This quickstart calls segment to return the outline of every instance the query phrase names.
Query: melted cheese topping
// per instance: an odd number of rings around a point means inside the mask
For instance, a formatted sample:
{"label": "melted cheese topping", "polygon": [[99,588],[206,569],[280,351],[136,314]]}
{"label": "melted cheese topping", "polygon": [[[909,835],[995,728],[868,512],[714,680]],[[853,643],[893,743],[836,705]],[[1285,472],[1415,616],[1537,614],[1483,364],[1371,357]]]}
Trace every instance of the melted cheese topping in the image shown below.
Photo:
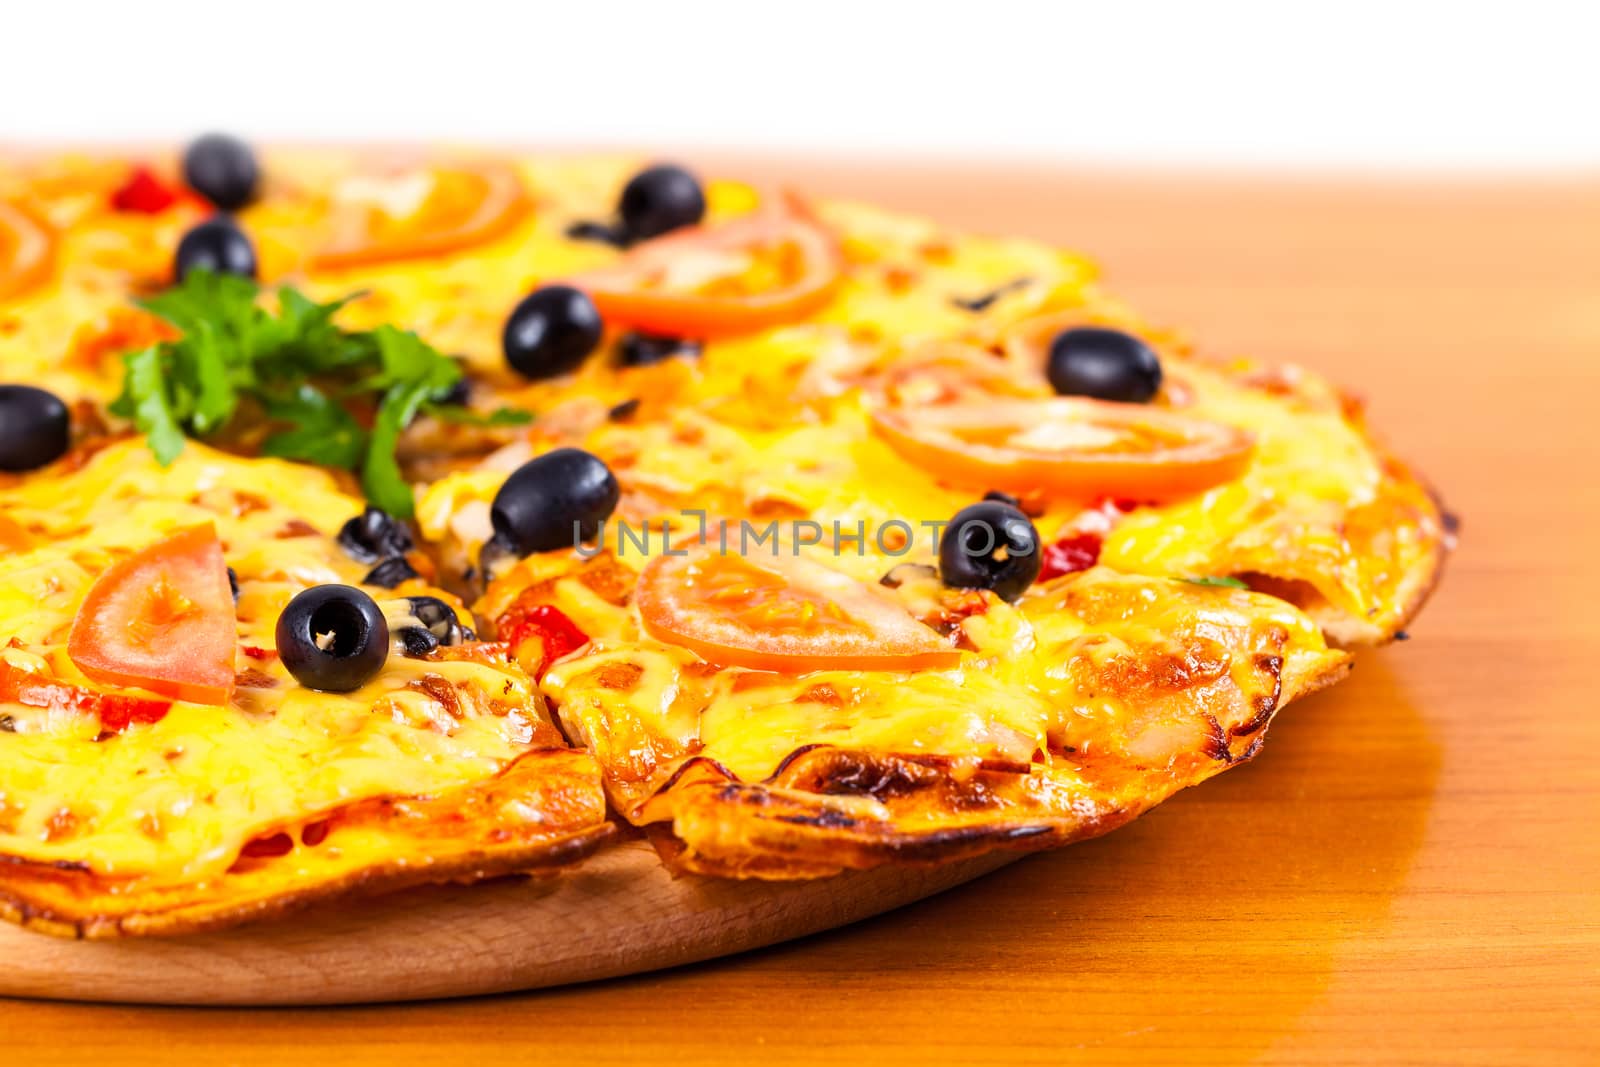
{"label": "melted cheese topping", "polygon": [[[904,461],[870,431],[874,374],[924,344],[948,342],[993,349],[1016,323],[1069,309],[1140,332],[1160,347],[1170,387],[1162,402],[1255,433],[1259,447],[1244,477],[1184,501],[1133,510],[1109,530],[1100,560],[1110,568],[1036,589],[1015,606],[994,603],[959,623],[966,653],[959,669],[905,674],[830,672],[794,679],[710,670],[690,653],[641,638],[630,606],[577,576],[567,555],[529,558],[498,577],[479,607],[491,620],[524,590],[537,587],[597,641],[552,669],[543,685],[630,804],[690,753],[706,754],[747,780],[763,777],[803,743],[1028,763],[1040,751],[1090,761],[1100,752],[1156,775],[1209,740],[1203,710],[1225,726],[1245,724],[1271,694],[1257,657],[1279,657],[1286,691],[1339,665],[1306,616],[1271,596],[1191,587],[1159,577],[1255,573],[1307,584],[1341,615],[1391,627],[1438,539],[1435,509],[1413,482],[1393,474],[1324,382],[1297,370],[1257,383],[1255,367],[1204,364],[1103,294],[1082,257],[1026,241],[951,234],[928,222],[851,204],[818,204],[849,265],[836,299],[808,321],[707,344],[700,358],[620,368],[608,343],[571,380],[525,383],[506,371],[499,341],[506,311],[537,285],[614,262],[617,250],[564,236],[572,222],[607,218],[636,160],[594,158],[519,162],[535,210],[502,236],[452,256],[307,275],[308,254],[325,238],[335,191],[362,188],[350,158],[283,153],[269,161],[280,181],[242,215],[268,280],[288,280],[322,300],[366,289],[341,320],[357,328],[392,322],[465,359],[494,401],[538,412],[533,430],[473,469],[431,473],[418,508],[423,533],[463,568],[489,535],[488,506],[507,473],[539,450],[576,443],[606,458],[625,486],[618,520],[684,523],[683,508],[725,517],[817,523],[819,561],[869,584],[897,564],[933,562],[938,528],[977,494]],[[538,698],[519,671],[465,662],[425,663],[395,657],[373,683],[353,695],[308,694],[272,661],[240,660],[276,685],[247,689],[225,710],[178,704],[164,721],[97,742],[82,714],[7,706],[20,732],[0,743],[0,854],[92,863],[106,871],[191,879],[224,869],[252,836],[359,797],[425,792],[488,775],[528,744]],[[0,512],[29,531],[30,544],[0,560],[0,640],[19,639],[6,657],[83,684],[60,648],[83,591],[110,560],[181,526],[213,518],[241,580],[240,644],[269,648],[276,615],[296,590],[318,581],[358,581],[365,568],[343,557],[327,538],[359,505],[331,478],[285,463],[233,460],[194,444],[165,472],[131,442],[105,450],[73,478],[31,477],[0,491]],[[97,354],[129,291],[165,280],[179,235],[199,218],[198,208],[119,216],[104,205],[125,171],[119,164],[70,159],[0,176],[0,195],[29,197],[60,230],[57,280],[0,308],[0,368],[71,398],[108,399],[121,378],[114,352]],[[1103,518],[1091,501],[1051,500],[1035,521],[1045,539]],[[735,183],[708,183],[710,223],[753,210],[761,196]],[[457,717],[416,684],[432,673],[463,694]],[[422,186],[402,177],[381,192],[401,213]],[[1014,366],[1021,393],[1047,393],[1039,367]],[[615,539],[613,564],[637,572],[648,556]],[[912,582],[897,593],[916,613],[939,595]],[[607,421],[608,408],[638,400],[631,420]],[[1001,291],[977,312],[956,304]]]}
{"label": "melted cheese topping", "polygon": [[[238,460],[191,442],[172,467],[162,470],[139,439],[107,447],[73,475],[33,477],[0,492],[0,511],[27,531],[32,545],[0,558],[0,642],[21,645],[0,652],[13,667],[95,690],[65,656],[65,638],[89,584],[114,559],[195,522],[213,521],[240,582],[238,670],[254,674],[226,708],[176,703],[164,719],[100,739],[96,717],[73,709],[0,704],[15,733],[0,738],[0,853],[37,861],[83,863],[104,874],[186,881],[225,871],[249,840],[363,798],[422,794],[491,777],[530,744],[541,711],[530,681],[517,669],[467,661],[434,662],[404,658],[396,651],[373,681],[351,694],[318,693],[297,685],[275,658],[245,655],[243,648],[271,651],[278,613],[296,591],[320,582],[358,583],[366,567],[345,557],[329,536],[362,506],[326,474],[275,460]],[[440,685],[460,695],[442,704]]]}
{"label": "melted cheese topping", "polygon": [[[1311,621],[1292,607],[1263,594],[1116,575],[1102,568],[1030,591],[1016,606],[986,599],[984,612],[961,622],[966,652],[958,669],[907,673],[823,671],[796,678],[729,668],[708,673],[691,653],[643,639],[625,628],[553,667],[542,684],[564,716],[590,743],[625,800],[639,797],[642,783],[658,786],[687,754],[709,757],[746,782],[762,780],[796,749],[817,743],[864,751],[996,760],[1027,766],[1050,751],[1113,756],[1131,767],[1155,769],[1204,746],[1209,736],[1208,712],[1225,728],[1251,721],[1263,694],[1275,706],[1279,676],[1257,664],[1256,654],[1277,656],[1285,687],[1295,687],[1341,663],[1342,655],[1328,650]],[[900,598],[910,606],[933,590],[902,587]]]}

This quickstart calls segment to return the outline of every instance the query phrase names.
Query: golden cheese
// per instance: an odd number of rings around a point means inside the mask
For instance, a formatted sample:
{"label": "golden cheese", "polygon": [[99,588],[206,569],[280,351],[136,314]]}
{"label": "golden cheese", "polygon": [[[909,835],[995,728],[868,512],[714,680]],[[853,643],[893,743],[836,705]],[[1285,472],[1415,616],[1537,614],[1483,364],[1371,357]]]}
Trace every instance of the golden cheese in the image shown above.
{"label": "golden cheese", "polygon": [[[845,202],[812,205],[837,240],[845,269],[832,301],[804,320],[706,343],[698,358],[621,367],[616,334],[571,378],[528,383],[508,371],[500,347],[506,313],[533,287],[613,263],[621,252],[566,235],[573,223],[609,218],[634,159],[516,159],[531,209],[490,238],[449,255],[319,270],[314,259],[340,209],[400,216],[428,197],[432,176],[334,153],[271,154],[265,195],[241,213],[268,282],[289,281],[316,299],[364,293],[340,314],[347,326],[411,328],[471,369],[477,406],[510,404],[538,415],[529,431],[470,436],[419,425],[402,447],[418,483],[418,525],[449,586],[477,567],[495,492],[520,462],[559,444],[589,448],[615,469],[624,493],[599,558],[554,552],[497,567],[474,607],[488,626],[527,602],[555,606],[593,640],[533,683],[522,666],[485,657],[420,661],[394,655],[378,678],[352,695],[316,694],[292,684],[268,651],[278,613],[297,590],[319,582],[358,582],[364,573],[329,537],[361,505],[341,480],[297,465],[227,456],[194,443],[164,471],[137,440],[109,444],[78,469],[0,481],[0,512],[26,539],[0,563],[0,653],[11,666],[83,684],[63,648],[88,584],[114,560],[180,527],[213,520],[239,578],[239,670],[251,676],[228,709],[177,704],[163,720],[104,738],[81,711],[4,706],[15,733],[0,738],[0,854],[43,863],[81,863],[111,882],[283,896],[295,880],[405,863],[424,844],[388,822],[384,798],[469,792],[473,803],[598,841],[598,772],[618,810],[634,822],[670,827],[673,861],[706,873],[779,878],[1072,839],[1112,828],[1173,792],[1252,755],[1273,713],[1290,699],[1338,677],[1349,660],[1324,642],[1381,642],[1415,612],[1437,572],[1446,538],[1428,490],[1374,443],[1348,399],[1309,371],[1207,360],[1107,296],[1083,257],[1026,240],[951,233],[932,222]],[[1038,359],[1010,344],[1019,329],[1062,314],[1138,332],[1159,349],[1167,382],[1156,403],[1253,434],[1256,451],[1241,477],[1163,505],[1038,497],[1027,502],[1044,539],[1085,531],[1103,538],[1098,568],[1036,585],[1013,606],[914,574],[892,596],[962,648],[958,666],[913,672],[823,671],[797,677],[720,667],[642,634],[631,587],[654,552],[632,548],[620,532],[728,518],[798,542],[797,522],[816,531],[808,557],[869,587],[897,565],[934,563],[939,526],[982,492],[906,461],[871,428],[878,407],[937,402],[925,381],[897,377],[934,351],[981,353],[1005,395],[1049,396]],[[120,384],[119,351],[147,342],[125,318],[129,295],[164,283],[179,235],[202,215],[191,203],[152,216],[111,212],[106,202],[127,169],[117,161],[71,158],[0,168],[0,196],[26,203],[57,230],[56,268],[49,282],[0,306],[0,377],[45,385],[69,400],[106,401]],[[239,857],[247,843],[353,806],[367,813],[319,846],[295,839],[278,882]],[[731,181],[707,184],[711,225],[762,208],[769,194]],[[587,746],[541,772],[519,756],[563,743],[543,708],[551,699],[570,738]],[[530,809],[493,791],[508,765],[549,784]],[[1259,592],[1201,587],[1176,579],[1243,575]]]}
{"label": "golden cheese", "polygon": [[[294,592],[320,582],[358,583],[366,567],[345,557],[329,536],[362,506],[326,473],[275,460],[242,460],[192,442],[171,468],[159,468],[141,440],[130,438],[98,452],[78,473],[30,478],[0,492],[0,512],[27,531],[33,545],[0,558],[0,645],[16,643],[0,655],[19,670],[44,670],[62,682],[88,685],[64,653],[65,635],[92,580],[111,560],[197,522],[213,521],[240,582],[238,667],[258,675],[223,708],[177,702],[163,720],[99,740],[94,717],[74,710],[0,704],[14,732],[0,742],[0,854],[34,861],[82,863],[109,876],[149,875],[159,881],[189,881],[216,875],[230,867],[247,841],[366,798],[417,795],[491,778],[530,745],[543,711],[527,677],[513,667],[466,661],[434,662],[393,655],[377,678],[352,694],[321,694],[296,685],[275,658],[250,658],[242,649],[273,650],[276,618]],[[448,708],[418,683],[431,675],[462,696]]]}

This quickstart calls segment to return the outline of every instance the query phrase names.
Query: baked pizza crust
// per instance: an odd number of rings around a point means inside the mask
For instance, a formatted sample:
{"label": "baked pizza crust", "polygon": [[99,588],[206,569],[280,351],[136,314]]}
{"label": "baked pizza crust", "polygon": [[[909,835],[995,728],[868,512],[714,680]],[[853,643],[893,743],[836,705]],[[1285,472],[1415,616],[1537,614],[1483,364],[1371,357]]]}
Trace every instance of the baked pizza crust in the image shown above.
{"label": "baked pizza crust", "polygon": [[159,879],[114,879],[70,863],[45,864],[0,855],[0,917],[46,934],[89,939],[193,933],[274,917],[338,897],[379,894],[421,884],[476,881],[511,874],[552,874],[590,855],[612,836],[595,765],[580,752],[553,750],[528,753],[491,781],[429,796],[372,799],[320,814],[303,825],[284,827],[287,850],[277,855],[239,858],[225,874],[201,883],[160,884]]}
{"label": "baked pizza crust", "polygon": [[[420,493],[419,520],[432,579],[473,604],[486,638],[514,605],[551,605],[573,618],[593,642],[557,663],[536,693],[542,649],[480,646],[522,686],[508,713],[537,724],[517,756],[492,773],[425,793],[378,794],[333,807],[305,800],[217,871],[179,870],[196,857],[114,871],[37,847],[0,856],[0,918],[72,938],[177,934],[277,915],[336,897],[517,873],[549,873],[582,860],[614,835],[611,812],[643,830],[675,871],[780,881],[888,864],[937,864],[993,850],[1039,850],[1106,833],[1184,788],[1253,757],[1282,707],[1343,677],[1353,648],[1392,641],[1436,587],[1454,538],[1453,523],[1425,482],[1377,441],[1353,399],[1309,371],[1206,357],[1177,334],[1151,326],[1100,289],[1088,260],[1032,242],[952,233],[931,222],[850,203],[812,204],[847,264],[833,301],[797,323],[708,343],[699,358],[620,366],[614,329],[596,357],[570,378],[529,383],[506,370],[499,341],[507,310],[533,286],[613,264],[621,251],[566,236],[572,224],[607,217],[636,160],[494,159],[493,172],[525,187],[518,211],[460,249],[363,265],[319,254],[334,201],[382,170],[357,154],[274,153],[266,195],[240,217],[261,248],[264,276],[290,278],[317,300],[367,292],[343,312],[355,326],[401,323],[466,363],[480,410],[506,404],[540,414],[530,430],[417,422],[399,448]],[[615,468],[625,489],[617,517],[641,523],[691,507],[727,517],[950,516],[985,488],[953,485],[890,454],[869,429],[872,406],[942,403],[903,385],[930,352],[956,353],[955,399],[1050,396],[1037,355],[1015,339],[1040,325],[1069,321],[1133,330],[1158,349],[1168,377],[1155,404],[1248,429],[1264,443],[1241,483],[1189,501],[1128,503],[1108,529],[1100,567],[1043,582],[1015,609],[985,594],[935,623],[970,655],[952,675],[830,672],[798,682],[753,678],[642,636],[631,593],[641,562],[554,552],[481,573],[489,503],[509,472],[538,453],[568,444],[592,450]],[[80,535],[54,526],[74,497],[95,498],[101,469],[122,463],[119,487],[155,484],[153,460],[130,457],[124,428],[100,410],[119,385],[118,353],[160,339],[127,296],[163,285],[178,236],[201,215],[192,203],[148,218],[110,212],[104,205],[128,166],[104,157],[0,167],[0,197],[49,223],[52,279],[1,306],[0,369],[66,396],[92,432],[55,474],[75,487],[35,515],[31,543]],[[231,533],[270,542],[269,526],[327,535],[357,507],[351,479],[274,470],[269,462],[215,457],[194,443],[188,453],[270,482],[261,510],[245,496],[204,505],[258,517]],[[247,582],[355,581],[363,569],[325,550],[310,556],[267,544]],[[1027,501],[1046,541],[1095,521],[1101,501]],[[708,182],[711,225],[758,211],[771,197],[735,182]],[[283,671],[257,669],[254,714],[282,698]],[[210,487],[140,492],[185,514]],[[112,529],[112,556],[132,543],[108,516],[86,516],[79,525]],[[36,624],[21,655],[44,656],[56,635]],[[869,586],[886,563],[832,561]],[[1242,578],[1253,591],[1198,588],[1181,579]],[[308,492],[304,518],[269,511]],[[0,494],[44,480],[0,474]],[[575,748],[559,747],[546,700]],[[770,687],[769,705],[734,699]],[[1055,653],[1030,652],[1029,633]]]}

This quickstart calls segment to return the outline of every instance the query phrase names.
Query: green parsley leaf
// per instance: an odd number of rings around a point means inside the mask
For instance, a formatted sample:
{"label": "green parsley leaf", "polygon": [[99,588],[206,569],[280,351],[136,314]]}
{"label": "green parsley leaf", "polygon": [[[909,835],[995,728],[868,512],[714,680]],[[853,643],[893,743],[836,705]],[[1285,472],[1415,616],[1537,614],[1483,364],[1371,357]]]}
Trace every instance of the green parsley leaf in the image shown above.
{"label": "green parsley leaf", "polygon": [[114,412],[133,419],[138,429],[145,434],[150,447],[163,467],[170,465],[184,449],[184,435],[174,411],[162,372],[160,353],[157,347],[153,346],[124,355],[125,383],[123,394],[111,405]]}
{"label": "green parsley leaf", "polygon": [[[358,471],[370,501],[401,518],[412,515],[413,499],[395,455],[401,434],[423,409],[449,421],[486,426],[519,425],[530,418],[522,412],[502,411],[483,416],[442,402],[464,374],[460,366],[411,332],[385,325],[370,331],[343,330],[333,319],[357,294],[322,304],[287,286],[278,290],[275,313],[262,306],[258,287],[248,279],[195,270],[174,286],[139,303],[181,331],[181,338],[126,355],[123,390],[111,406],[112,412],[134,420],[162,465],[170,464],[183,449],[185,435],[212,438],[242,432],[264,417],[269,431],[260,449],[266,455]],[[346,403],[354,400],[359,409],[375,402],[377,409],[372,429],[366,431]]]}
{"label": "green parsley leaf", "polygon": [[533,413],[503,406],[487,413],[479,413],[458,405],[431,403],[424,404],[423,412],[449,423],[481,428],[505,428],[527,425],[533,421]]}
{"label": "green parsley leaf", "polygon": [[368,500],[378,507],[397,517],[410,518],[414,512],[414,498],[411,488],[402,475],[395,454],[400,434],[415,417],[421,406],[432,394],[434,388],[428,381],[394,384],[385,395],[373,425],[371,440],[362,468],[361,481]]}
{"label": "green parsley leaf", "polygon": [[1249,589],[1248,585],[1243,581],[1235,577],[1202,576],[1181,579],[1190,584],[1211,587],[1222,587],[1238,589]]}
{"label": "green parsley leaf", "polygon": [[276,422],[288,424],[291,428],[272,434],[263,441],[261,450],[264,455],[353,469],[362,465],[368,449],[368,436],[350,413],[315,386],[303,383],[291,393],[279,396],[262,396],[261,401],[266,414]]}

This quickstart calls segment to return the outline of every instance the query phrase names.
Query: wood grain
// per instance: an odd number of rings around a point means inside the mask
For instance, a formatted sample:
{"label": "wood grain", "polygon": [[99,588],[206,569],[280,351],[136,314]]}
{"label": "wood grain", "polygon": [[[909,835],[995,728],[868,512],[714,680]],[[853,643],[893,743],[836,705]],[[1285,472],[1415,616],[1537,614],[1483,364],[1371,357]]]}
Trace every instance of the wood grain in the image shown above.
{"label": "wood grain", "polygon": [[1593,679],[1600,641],[1600,485],[1593,407],[1600,379],[1600,180],[1486,184],[1294,182],[809,162],[742,164],[737,171],[934,214],[956,225],[1033,234],[1089,250],[1104,262],[1109,283],[1155,319],[1183,324],[1209,348],[1308,363],[1365,392],[1388,439],[1430,474],[1465,520],[1464,540],[1442,587],[1406,642],[1362,657],[1350,681],[1294,707],[1278,720],[1262,756],[1104,839],[1018,863],[970,885],[867,923],[713,964],[541,993],[406,1006],[257,1012],[7,1003],[4,1062],[124,1064],[473,1061],[751,1064],[903,1062],[1011,1063],[1600,1063],[1600,721]]}

